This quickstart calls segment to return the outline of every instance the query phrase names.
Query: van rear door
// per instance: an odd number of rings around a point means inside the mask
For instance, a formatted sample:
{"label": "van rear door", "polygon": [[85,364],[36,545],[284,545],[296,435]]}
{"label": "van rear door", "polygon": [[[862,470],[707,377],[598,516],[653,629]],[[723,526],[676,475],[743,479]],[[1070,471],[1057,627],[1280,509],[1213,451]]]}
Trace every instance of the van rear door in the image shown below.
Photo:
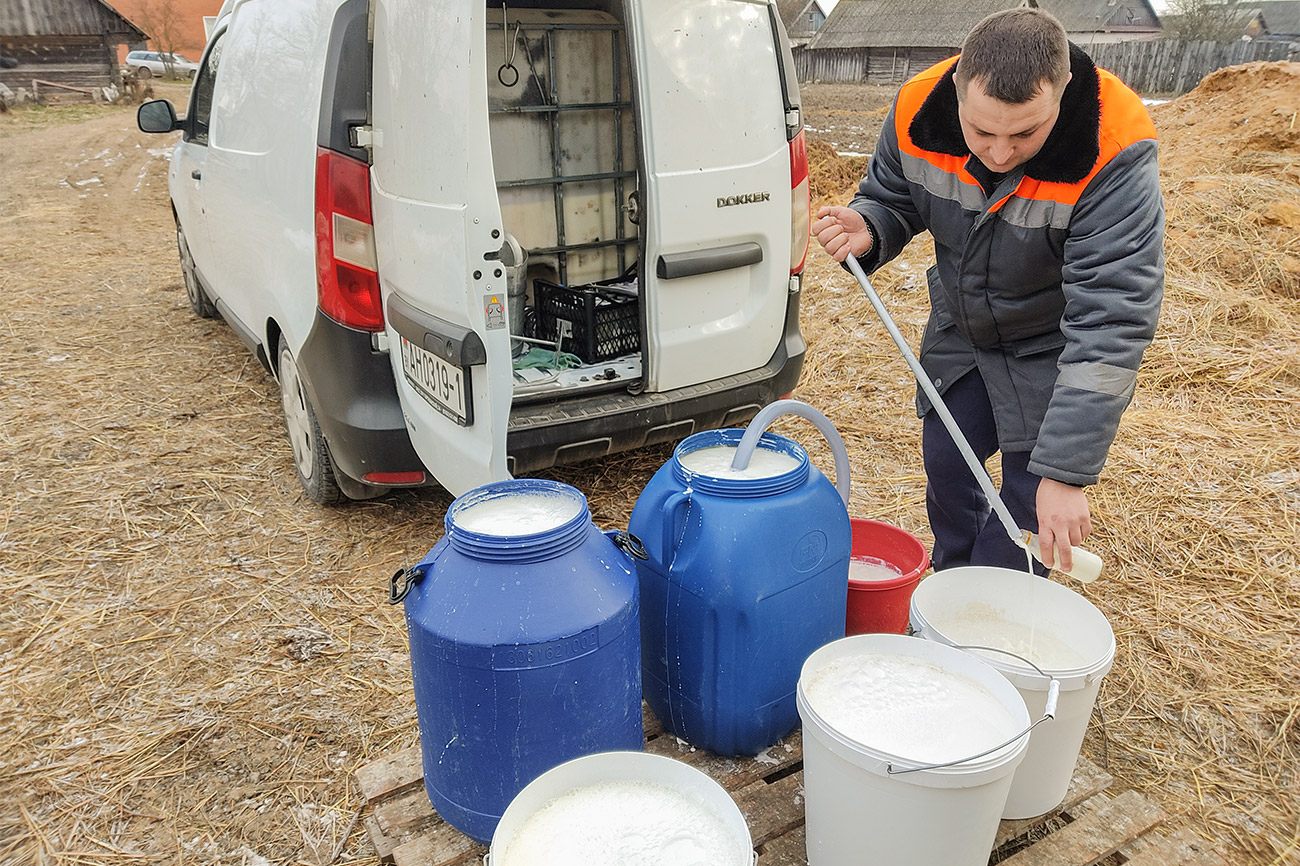
{"label": "van rear door", "polygon": [[786,134],[785,106],[779,68],[782,58],[766,0],[679,0],[671,3],[643,0],[628,5],[641,120],[644,161],[643,271],[647,342],[643,372],[647,391],[666,391],[756,369],[769,361],[782,338],[790,274],[791,224],[790,146]]}
{"label": "van rear door", "polygon": [[507,477],[506,432],[512,392],[505,273],[498,256],[504,241],[491,157],[486,94],[485,39],[486,3],[431,3],[424,0],[373,0],[372,202],[379,272],[384,299],[386,326],[397,385],[412,444],[429,471],[456,496],[482,483]]}

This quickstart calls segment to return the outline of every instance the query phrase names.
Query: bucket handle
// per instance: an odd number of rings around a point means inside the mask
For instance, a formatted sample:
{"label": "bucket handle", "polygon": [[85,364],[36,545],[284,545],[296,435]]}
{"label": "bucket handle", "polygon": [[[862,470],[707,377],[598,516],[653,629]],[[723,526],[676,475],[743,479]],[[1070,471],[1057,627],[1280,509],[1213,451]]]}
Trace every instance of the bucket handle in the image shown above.
{"label": "bucket handle", "polygon": [[995,746],[974,755],[946,762],[897,769],[892,762],[886,764],[887,775],[899,775],[926,770],[946,768],[978,759],[998,751],[1028,735],[1041,723],[1055,718],[1059,694],[1060,684],[1059,680],[1047,674],[1035,663],[1015,653],[998,648],[973,645],[954,645],[956,649],[994,652],[1010,656],[1030,666],[1040,675],[1048,678],[1049,682],[1043,717],[1031,723],[1024,730]]}

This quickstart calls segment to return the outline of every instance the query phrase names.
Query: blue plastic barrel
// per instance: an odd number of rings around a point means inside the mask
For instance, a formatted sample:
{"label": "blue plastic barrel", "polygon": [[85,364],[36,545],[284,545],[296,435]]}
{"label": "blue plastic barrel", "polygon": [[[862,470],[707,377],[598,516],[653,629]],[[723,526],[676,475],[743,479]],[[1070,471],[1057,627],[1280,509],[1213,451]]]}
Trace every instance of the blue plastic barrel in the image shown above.
{"label": "blue plastic barrel", "polygon": [[[584,495],[568,485],[545,480],[525,479],[488,484],[453,501],[445,519],[446,534],[417,566],[394,577],[393,601],[404,598],[426,791],[435,809],[448,823],[480,842],[487,843],[510,800],[532,780],[567,760],[608,750],[640,750],[643,746],[637,583],[630,556],[615,543],[616,533],[602,533],[592,522]],[[471,507],[493,499],[539,495],[559,497],[574,506],[574,516],[555,528],[514,536],[469,530],[457,522]]]}
{"label": "blue plastic barrel", "polygon": [[849,518],[841,496],[795,441],[765,432],[758,444],[796,457],[799,466],[780,475],[757,479],[732,479],[692,473],[679,463],[680,456],[702,447],[738,444],[744,431],[731,429],[698,433],[684,440],[643,490],[630,517],[629,532],[640,539],[649,558],[637,563],[641,597],[643,687],[645,698],[666,729],[694,745],[724,755],[755,755],[797,726],[796,690],[802,664],[813,651],[844,634],[850,535]]}

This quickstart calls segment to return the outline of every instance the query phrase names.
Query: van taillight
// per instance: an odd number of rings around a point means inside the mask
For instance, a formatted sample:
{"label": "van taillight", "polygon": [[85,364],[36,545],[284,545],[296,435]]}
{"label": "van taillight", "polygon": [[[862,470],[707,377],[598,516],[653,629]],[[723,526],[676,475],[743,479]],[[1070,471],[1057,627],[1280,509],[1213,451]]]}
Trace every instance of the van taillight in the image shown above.
{"label": "van taillight", "polygon": [[792,194],[792,225],[790,271],[792,275],[801,273],[804,267],[810,238],[810,180],[805,131],[801,130],[789,143],[790,151]]}
{"label": "van taillight", "polygon": [[343,325],[361,330],[379,331],[384,329],[382,305],[379,285],[370,199],[369,167],[366,163],[327,149],[319,148],[316,161],[315,228],[318,302],[323,314]]}

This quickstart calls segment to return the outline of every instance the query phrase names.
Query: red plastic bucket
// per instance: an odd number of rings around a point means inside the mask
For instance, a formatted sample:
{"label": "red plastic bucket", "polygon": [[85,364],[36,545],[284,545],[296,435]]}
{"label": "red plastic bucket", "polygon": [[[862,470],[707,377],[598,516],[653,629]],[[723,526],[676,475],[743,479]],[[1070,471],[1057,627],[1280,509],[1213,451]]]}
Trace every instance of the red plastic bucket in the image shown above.
{"label": "red plastic bucket", "polygon": [[900,528],[878,521],[866,519],[851,519],[851,559],[881,564],[900,574],[896,577],[879,580],[849,580],[846,619],[846,635],[870,633],[905,633],[908,625],[910,600],[914,590],[929,565],[928,551],[919,539]]}

